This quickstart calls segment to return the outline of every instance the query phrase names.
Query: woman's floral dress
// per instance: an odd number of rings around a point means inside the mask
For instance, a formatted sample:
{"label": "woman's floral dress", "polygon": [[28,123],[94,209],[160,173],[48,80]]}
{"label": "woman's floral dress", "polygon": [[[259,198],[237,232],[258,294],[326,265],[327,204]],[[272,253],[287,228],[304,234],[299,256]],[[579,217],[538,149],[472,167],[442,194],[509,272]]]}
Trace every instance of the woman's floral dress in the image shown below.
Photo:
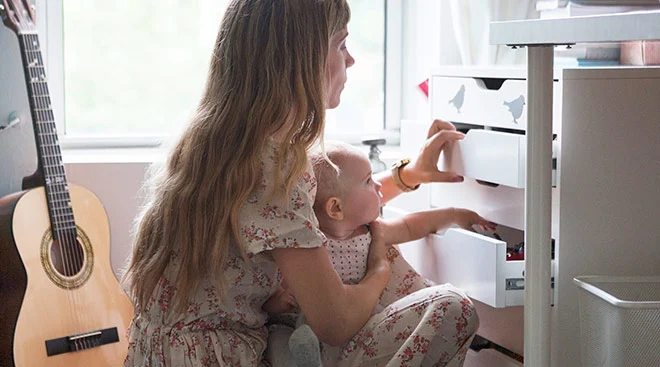
{"label": "woman's floral dress", "polygon": [[259,187],[240,211],[240,223],[242,234],[248,245],[246,249],[250,259],[244,262],[237,245],[231,246],[225,269],[225,277],[227,281],[227,294],[221,299],[216,288],[209,280],[204,280],[190,301],[185,315],[173,315],[169,307],[173,295],[176,291],[175,280],[179,260],[176,255],[172,259],[144,312],[136,312],[128,331],[129,345],[125,366],[224,366],[239,367],[263,365],[262,358],[267,343],[266,312],[262,310],[262,305],[276,290],[279,284],[278,269],[268,250],[280,247],[318,247],[323,245],[325,237],[318,229],[318,223],[312,209],[316,188],[316,182],[310,164],[302,178],[293,189],[288,210],[283,209],[279,204],[265,201],[274,165],[275,142],[270,138],[262,159],[262,179]]}

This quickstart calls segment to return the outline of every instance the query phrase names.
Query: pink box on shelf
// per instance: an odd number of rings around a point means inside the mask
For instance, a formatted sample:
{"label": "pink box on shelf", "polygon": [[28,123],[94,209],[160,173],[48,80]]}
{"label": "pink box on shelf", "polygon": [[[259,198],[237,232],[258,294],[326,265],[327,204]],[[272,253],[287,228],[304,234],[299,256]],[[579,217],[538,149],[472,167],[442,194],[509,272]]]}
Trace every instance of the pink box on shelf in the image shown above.
{"label": "pink box on shelf", "polygon": [[620,50],[620,63],[623,65],[660,65],[660,40],[645,40],[641,41],[636,41],[622,42]]}

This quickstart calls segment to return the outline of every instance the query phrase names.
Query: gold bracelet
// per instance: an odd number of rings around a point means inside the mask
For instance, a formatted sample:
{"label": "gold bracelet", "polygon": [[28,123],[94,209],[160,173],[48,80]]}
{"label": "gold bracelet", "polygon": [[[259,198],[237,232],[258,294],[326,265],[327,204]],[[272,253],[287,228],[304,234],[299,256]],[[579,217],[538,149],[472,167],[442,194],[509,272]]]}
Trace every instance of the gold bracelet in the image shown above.
{"label": "gold bracelet", "polygon": [[400,190],[404,192],[408,192],[416,190],[420,187],[420,183],[413,187],[406,185],[402,180],[400,176],[400,170],[409,163],[412,161],[408,158],[404,158],[394,163],[392,167],[392,178],[394,183]]}

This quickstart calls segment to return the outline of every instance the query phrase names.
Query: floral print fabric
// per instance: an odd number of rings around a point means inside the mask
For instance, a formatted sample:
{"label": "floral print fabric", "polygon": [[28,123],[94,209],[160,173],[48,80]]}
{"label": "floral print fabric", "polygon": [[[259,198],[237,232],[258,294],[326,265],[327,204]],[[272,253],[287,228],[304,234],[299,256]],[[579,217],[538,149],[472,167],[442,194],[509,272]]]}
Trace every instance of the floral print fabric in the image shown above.
{"label": "floral print fabric", "polygon": [[[470,343],[478,327],[478,318],[472,303],[464,293],[450,285],[435,285],[420,276],[405,260],[396,248],[392,246],[387,254],[390,261],[392,274],[376,308],[375,313],[363,328],[345,345],[341,347],[322,346],[322,358],[325,366],[462,366]],[[343,241],[329,239],[327,243],[328,251],[343,281],[347,283],[356,283],[366,272],[366,265],[371,235],[368,233]]]}
{"label": "floral print fabric", "polygon": [[471,302],[463,293],[450,285],[439,285],[425,288],[412,293],[389,305],[383,311],[372,316],[364,327],[343,347],[331,347],[322,344],[322,354],[324,366],[462,366],[470,343],[478,327],[478,318]]}
{"label": "floral print fabric", "polygon": [[239,367],[263,365],[262,356],[266,346],[267,332],[265,325],[267,315],[262,309],[262,305],[276,290],[280,281],[276,264],[266,250],[285,247],[318,247],[324,244],[325,237],[318,229],[318,224],[312,208],[316,191],[316,183],[311,165],[307,167],[305,174],[293,189],[288,206],[267,201],[274,164],[275,142],[271,138],[264,150],[262,162],[262,175],[258,188],[240,211],[240,226],[243,237],[247,244],[245,250],[250,260],[244,260],[237,244],[232,245],[225,265],[226,295],[221,298],[213,282],[205,278],[190,301],[185,315],[176,315],[170,308],[172,297],[177,291],[175,281],[180,262],[176,252],[143,312],[136,311],[128,331],[129,349],[124,366],[226,366]]}

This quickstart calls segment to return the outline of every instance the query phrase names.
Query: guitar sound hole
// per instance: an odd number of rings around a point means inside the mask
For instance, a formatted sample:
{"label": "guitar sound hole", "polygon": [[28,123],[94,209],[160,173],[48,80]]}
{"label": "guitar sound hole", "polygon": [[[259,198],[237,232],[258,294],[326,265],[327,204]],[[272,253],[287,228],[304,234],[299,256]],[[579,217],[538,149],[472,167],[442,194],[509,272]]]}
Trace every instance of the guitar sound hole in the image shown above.
{"label": "guitar sound hole", "polygon": [[59,274],[70,277],[80,272],[84,262],[84,253],[81,245],[76,238],[65,238],[52,241],[50,252],[50,258],[55,269]]}

